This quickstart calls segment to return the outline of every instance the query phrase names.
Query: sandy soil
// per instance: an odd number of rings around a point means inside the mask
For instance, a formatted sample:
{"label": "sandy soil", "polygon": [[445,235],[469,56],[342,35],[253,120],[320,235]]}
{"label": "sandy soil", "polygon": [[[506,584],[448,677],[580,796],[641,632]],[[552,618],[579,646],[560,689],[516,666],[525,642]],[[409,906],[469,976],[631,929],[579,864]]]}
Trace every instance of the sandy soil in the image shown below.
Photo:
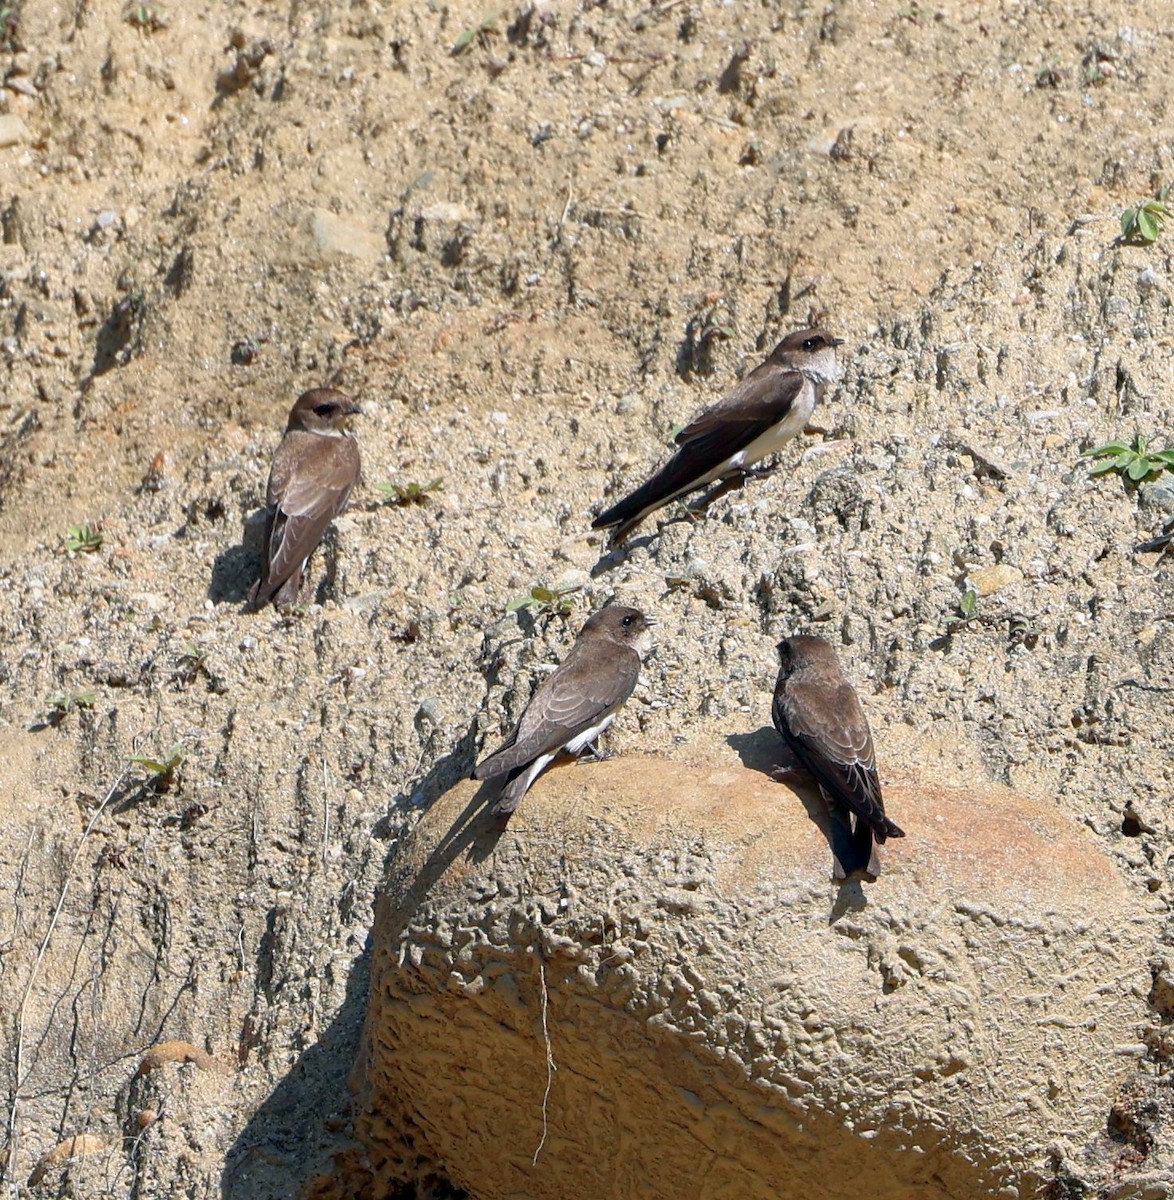
{"label": "sandy soil", "polygon": [[[362,1011],[372,897],[403,830],[518,714],[539,671],[564,651],[585,614],[614,596],[656,614],[659,651],[609,744],[630,755],[767,725],[777,638],[802,627],[836,639],[865,699],[882,756],[948,782],[990,778],[1036,794],[1094,830],[1143,905],[1169,904],[1174,660],[1170,558],[1133,549],[1174,515],[1172,476],[1137,490],[1089,476],[1080,448],[1137,432],[1174,445],[1170,237],[1148,247],[1117,244],[1119,211],[1174,179],[1169,98],[1174,42],[1157,8],[1130,3],[783,5],[688,3],[549,4],[487,12],[482,4],[125,5],[17,1],[0,54],[0,930],[1,1077],[14,1107],[7,1173],[19,1182],[64,1137],[94,1133],[106,1184],[134,1174],[144,1195],[182,1161],[194,1195],[285,1195],[324,1165],[347,1125],[343,1081]],[[721,502],[697,525],[670,511],[623,555],[606,559],[589,517],[663,457],[670,434],[814,312],[843,337],[844,380],[775,477]],[[314,603],[296,615],[247,614],[268,460],[295,395],[329,381],[359,396],[364,482],[314,566]],[[167,1038],[193,1043],[232,1068],[180,1122],[187,1138],[129,1157],[127,1089],[142,1053]],[[567,618],[506,608],[535,585],[577,586]],[[1137,998],[1143,1075],[1161,1067],[1164,1012]],[[387,506],[378,483],[444,481],[420,505]],[[1081,1146],[1061,1146],[1054,1170],[1100,1184]],[[184,760],[166,791],[130,756],[168,757]],[[68,528],[99,526],[96,551],[66,552]],[[977,617],[959,619],[968,579],[979,585]],[[54,697],[87,701],[51,722]]]}

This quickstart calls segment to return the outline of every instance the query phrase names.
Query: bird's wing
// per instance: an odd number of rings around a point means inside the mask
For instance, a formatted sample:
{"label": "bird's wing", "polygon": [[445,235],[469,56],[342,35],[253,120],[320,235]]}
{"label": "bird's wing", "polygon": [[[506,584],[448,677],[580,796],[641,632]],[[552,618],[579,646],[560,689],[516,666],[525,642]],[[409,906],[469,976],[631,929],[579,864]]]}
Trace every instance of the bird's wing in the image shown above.
{"label": "bird's wing", "polygon": [[[313,472],[298,469],[299,459],[293,454],[275,456],[267,491],[267,499],[272,516],[272,526],[267,540],[264,591],[271,594],[281,586],[315,549],[330,522],[345,509],[358,474],[359,458],[357,446],[350,437],[329,438],[330,454],[315,456]],[[320,440],[318,435],[302,434]]]}
{"label": "bird's wing", "polygon": [[613,539],[613,545],[646,516],[668,502],[709,482],[724,462],[747,447],[787,416],[804,386],[803,375],[766,362],[742,380],[732,392],[703,413],[675,437],[678,448],[670,459],[641,486],[599,515],[591,524],[594,529],[622,526]]}
{"label": "bird's wing", "polygon": [[748,374],[729,394],[702,413],[676,435],[675,442],[680,448],[678,456],[686,451],[715,465],[749,445],[764,432],[784,419],[803,390],[805,380],[801,373],[767,361]]}
{"label": "bird's wing", "polygon": [[537,689],[523,713],[516,729],[504,745],[477,765],[473,776],[478,779],[495,778],[545,754],[557,752],[576,736],[590,729],[626,701],[633,691],[639,675],[640,661],[636,652],[627,647],[615,646],[609,664],[612,670],[599,670],[599,653],[606,648],[591,646],[585,654],[583,644],[576,644],[564,661]]}
{"label": "bird's wing", "polygon": [[844,804],[872,827],[880,837],[901,835],[899,829],[885,816],[872,739],[865,715],[851,686],[844,682],[831,693],[821,687],[810,687],[793,678],[785,688],[776,691],[772,714],[777,729],[802,763],[821,786],[829,798]]}

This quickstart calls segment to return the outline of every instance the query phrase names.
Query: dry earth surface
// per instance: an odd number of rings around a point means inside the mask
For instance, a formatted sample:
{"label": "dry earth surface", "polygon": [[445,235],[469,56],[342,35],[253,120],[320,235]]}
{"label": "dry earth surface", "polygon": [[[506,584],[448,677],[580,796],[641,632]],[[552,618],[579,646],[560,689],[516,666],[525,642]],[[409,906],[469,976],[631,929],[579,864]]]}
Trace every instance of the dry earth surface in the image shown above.
{"label": "dry earth surface", "polygon": [[[0,1040],[7,1112],[4,1180],[12,1195],[385,1196],[393,1178],[421,1196],[464,1174],[408,1140],[374,1192],[347,1089],[366,1009],[376,895],[408,857],[418,819],[508,727],[587,613],[613,597],[654,613],[659,651],[608,739],[617,755],[675,757],[767,726],[778,637],[801,628],[832,638],[863,695],[885,764],[938,785],[1029,794],[1094,844],[1148,935],[1106,985],[1125,1038],[1090,1066],[1098,1103],[1041,1113],[1032,1144],[1005,1147],[1003,1184],[1062,1197],[1172,1195],[1170,1056],[1174,637],[1171,556],[1135,549],[1174,516],[1172,476],[1135,490],[1090,476],[1080,448],[1136,432],[1174,444],[1171,232],[1151,247],[1117,242],[1120,210],[1174,180],[1174,35],[1162,6],[1127,3],[572,3],[496,9],[477,3],[126,4],[10,0],[0,8]],[[587,532],[593,508],[639,480],[683,423],[814,311],[845,339],[842,382],[776,476],[725,499],[697,524],[670,510],[616,557]],[[295,395],[328,381],[358,396],[365,479],[315,564],[309,605],[287,616],[241,610],[255,571],[267,463]],[[535,585],[576,587],[569,616],[506,608]],[[422,504],[387,505],[376,485],[438,479]],[[67,552],[67,529],[89,523],[101,546]],[[183,761],[166,781],[140,761],[174,755]],[[972,583],[978,612],[963,622],[958,605]],[[556,1086],[549,1121],[566,1132]]]}

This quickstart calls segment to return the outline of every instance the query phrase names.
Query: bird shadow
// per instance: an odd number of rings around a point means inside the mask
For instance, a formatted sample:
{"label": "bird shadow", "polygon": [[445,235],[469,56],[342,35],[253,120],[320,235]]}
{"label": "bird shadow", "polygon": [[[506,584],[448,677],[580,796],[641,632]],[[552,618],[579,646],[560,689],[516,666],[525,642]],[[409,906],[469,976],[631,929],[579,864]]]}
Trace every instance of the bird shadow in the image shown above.
{"label": "bird shadow", "polygon": [[223,550],[214,559],[207,595],[213,603],[236,603],[245,601],[250,589],[259,576],[266,515],[266,509],[260,508],[245,518],[242,523],[241,542]]}
{"label": "bird shadow", "polygon": [[[354,1113],[350,1080],[363,1045],[363,1027],[368,1008],[374,942],[372,929],[361,952],[351,961],[343,1002],[328,1025],[259,1106],[226,1155],[221,1177],[221,1200],[250,1200],[262,1196],[307,1195],[310,1181],[345,1172],[349,1165],[359,1172],[366,1153],[351,1132]],[[488,814],[493,788],[488,782],[474,795],[420,869],[413,874],[410,858],[386,817],[375,827],[372,834],[392,841],[384,857],[381,893],[401,896],[383,944],[396,944],[407,924],[434,885],[464,852],[475,862],[488,857],[504,829],[504,823]],[[476,723],[475,719],[452,749],[433,764],[426,774],[394,799],[398,808],[431,807],[439,796],[468,775],[476,755]],[[274,977],[274,915],[258,949],[257,978],[262,981]],[[438,1180],[433,1196],[460,1197],[466,1194]],[[409,1186],[396,1194],[404,1199],[424,1194]],[[410,882],[406,891],[400,886],[406,877]]]}
{"label": "bird shadow", "polygon": [[[489,810],[501,783],[501,779],[484,781],[434,849],[409,890],[412,896],[420,889],[420,899],[463,852],[471,863],[480,863],[490,856],[508,823],[508,817],[493,817]],[[478,721],[474,718],[451,750],[437,760],[423,777],[395,799],[396,808],[430,809],[437,799],[461,781],[470,778],[476,759]],[[374,831],[377,836],[390,836],[390,819],[383,818]],[[401,855],[394,845],[389,850],[385,868],[385,875],[393,860]]]}
{"label": "bird shadow", "polygon": [[[738,755],[744,767],[765,775],[789,790],[802,804],[808,817],[821,832],[834,859],[840,862],[852,862],[856,854],[849,827],[832,819],[816,783],[803,769],[773,727],[762,727],[754,732],[729,734],[725,741]],[[839,886],[829,917],[829,924],[833,924],[846,914],[864,908],[867,903],[859,877],[855,875],[837,882]],[[786,777],[780,779],[775,772],[784,772]]]}
{"label": "bird shadow", "polygon": [[657,533],[648,533],[643,535],[626,540],[619,545],[605,550],[590,571],[591,579],[597,579],[619,566],[628,560],[631,550],[638,546],[650,546]]}

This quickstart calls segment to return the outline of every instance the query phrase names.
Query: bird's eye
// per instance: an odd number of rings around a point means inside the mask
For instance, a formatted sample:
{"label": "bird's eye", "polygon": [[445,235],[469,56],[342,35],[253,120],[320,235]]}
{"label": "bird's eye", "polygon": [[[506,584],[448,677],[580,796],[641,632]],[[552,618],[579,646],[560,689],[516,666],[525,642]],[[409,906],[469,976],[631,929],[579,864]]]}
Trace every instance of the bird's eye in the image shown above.
{"label": "bird's eye", "polygon": [[621,622],[622,626],[627,627],[631,626],[633,622],[633,616],[629,615],[623,618]]}
{"label": "bird's eye", "polygon": [[806,351],[811,351],[816,349],[820,343],[820,339],[816,337],[812,337],[804,340],[802,343],[802,348]]}
{"label": "bird's eye", "polygon": [[319,415],[324,417],[328,416],[336,411],[337,405],[330,403],[325,403],[315,406],[315,412]]}

